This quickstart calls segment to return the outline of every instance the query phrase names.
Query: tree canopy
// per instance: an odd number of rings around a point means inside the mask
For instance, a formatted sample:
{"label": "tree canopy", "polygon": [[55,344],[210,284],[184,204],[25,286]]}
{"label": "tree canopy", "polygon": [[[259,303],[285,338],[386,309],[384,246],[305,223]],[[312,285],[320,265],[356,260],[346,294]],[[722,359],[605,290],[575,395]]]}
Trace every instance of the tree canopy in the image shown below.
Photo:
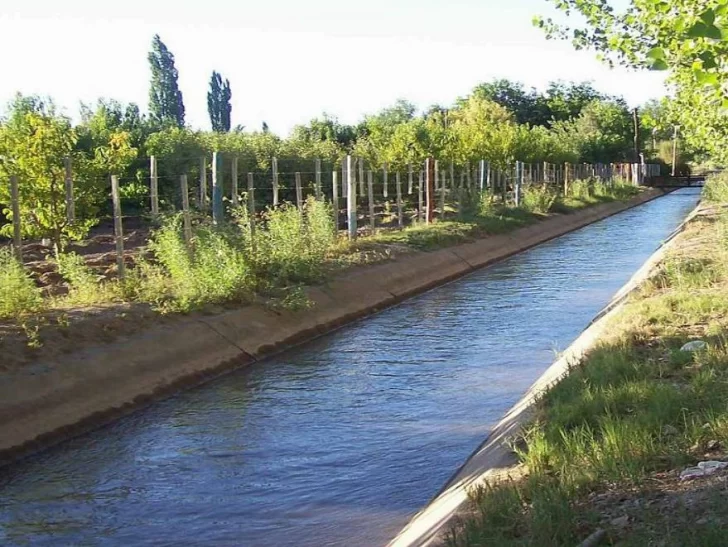
{"label": "tree canopy", "polygon": [[213,71],[210,82],[210,88],[207,95],[207,104],[212,130],[216,132],[229,132],[231,128],[231,113],[232,109],[231,100],[231,92],[229,80],[223,80],[220,73]]}
{"label": "tree canopy", "polygon": [[185,109],[181,92],[178,85],[178,72],[175,66],[175,60],[174,56],[160,39],[159,35],[155,35],[152,44],[152,49],[148,56],[151,72],[151,79],[149,109],[151,117],[161,125],[175,125],[179,127],[184,127],[185,119]]}
{"label": "tree canopy", "polygon": [[553,20],[536,19],[536,24],[543,28],[548,36],[571,40],[577,49],[591,48],[597,51],[602,59],[611,64],[618,63],[632,67],[671,71],[669,81],[675,92],[671,107],[674,123],[679,125],[689,144],[696,148],[704,148],[715,158],[723,162],[728,161],[728,71],[725,66],[728,55],[728,0],[631,0],[625,9],[619,10],[609,0],[550,0],[562,11],[579,16],[579,24],[573,27],[556,24]]}

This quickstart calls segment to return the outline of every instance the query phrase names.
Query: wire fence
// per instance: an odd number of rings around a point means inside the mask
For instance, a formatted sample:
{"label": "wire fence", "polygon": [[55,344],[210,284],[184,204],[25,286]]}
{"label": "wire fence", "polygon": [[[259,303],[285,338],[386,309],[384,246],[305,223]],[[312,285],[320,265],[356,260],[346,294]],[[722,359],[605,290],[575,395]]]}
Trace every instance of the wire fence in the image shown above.
{"label": "wire fence", "polygon": [[[431,158],[420,164],[392,165],[371,165],[361,158],[347,156],[335,161],[294,158],[271,158],[267,168],[262,170],[257,159],[214,153],[209,157],[164,159],[149,157],[149,175],[142,178],[111,176],[107,188],[109,200],[105,206],[106,213],[114,218],[120,272],[123,272],[123,216],[150,215],[154,218],[177,211],[183,212],[186,238],[190,236],[189,214],[210,215],[216,224],[224,223],[230,217],[231,209],[245,204],[251,219],[265,210],[289,204],[301,208],[309,198],[330,202],[336,231],[344,229],[352,239],[364,232],[372,233],[381,228],[402,228],[415,222],[429,223],[463,211],[467,203],[487,197],[506,206],[520,206],[524,188],[538,185],[566,196],[570,185],[579,180],[596,180],[609,185],[618,180],[640,185],[660,174],[660,166],[655,164],[562,164],[517,162],[504,168],[483,160],[464,164]],[[78,201],[78,190],[86,187],[89,181],[75,181],[71,160],[66,158],[64,167],[65,211],[67,223],[72,225],[84,208]],[[22,182],[16,176],[10,178],[14,249],[20,256],[22,247],[20,207],[23,199]]]}

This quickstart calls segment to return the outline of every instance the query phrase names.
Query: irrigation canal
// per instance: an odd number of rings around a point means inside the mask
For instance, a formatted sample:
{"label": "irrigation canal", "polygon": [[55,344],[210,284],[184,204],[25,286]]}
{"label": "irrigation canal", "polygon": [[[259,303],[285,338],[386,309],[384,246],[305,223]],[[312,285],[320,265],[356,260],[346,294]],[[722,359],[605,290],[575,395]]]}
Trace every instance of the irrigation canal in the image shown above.
{"label": "irrigation canal", "polygon": [[0,470],[0,545],[110,545],[373,546],[385,544],[430,499],[487,434],[491,427],[554,359],[554,350],[565,348],[697,203],[700,189],[684,189],[585,228],[421,296],[296,349],[144,409],[113,424]]}

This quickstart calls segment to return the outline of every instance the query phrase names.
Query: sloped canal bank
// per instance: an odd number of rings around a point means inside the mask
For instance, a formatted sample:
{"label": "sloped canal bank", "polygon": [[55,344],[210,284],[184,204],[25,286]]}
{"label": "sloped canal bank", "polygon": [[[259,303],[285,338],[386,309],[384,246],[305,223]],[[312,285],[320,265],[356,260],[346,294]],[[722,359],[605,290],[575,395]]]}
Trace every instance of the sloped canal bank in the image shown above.
{"label": "sloped canal bank", "polygon": [[565,347],[693,207],[698,197],[696,190],[684,190],[621,214],[544,245],[292,351],[156,405],[107,427],[0,471],[0,541],[4,544],[60,544],[373,545],[385,543],[433,494],[487,434],[489,428],[553,359],[552,347]]}

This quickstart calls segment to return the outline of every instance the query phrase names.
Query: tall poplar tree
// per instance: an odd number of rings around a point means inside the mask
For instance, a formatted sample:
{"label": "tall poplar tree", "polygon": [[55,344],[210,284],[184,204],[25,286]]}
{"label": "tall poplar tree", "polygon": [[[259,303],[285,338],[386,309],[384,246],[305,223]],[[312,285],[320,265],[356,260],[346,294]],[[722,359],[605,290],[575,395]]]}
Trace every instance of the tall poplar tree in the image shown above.
{"label": "tall poplar tree", "polygon": [[213,71],[210,82],[210,88],[207,97],[208,110],[213,131],[218,132],[229,132],[231,127],[231,93],[229,80],[225,79],[224,83],[220,73]]}
{"label": "tall poplar tree", "polygon": [[180,128],[184,127],[185,111],[182,94],[178,86],[178,72],[175,66],[174,56],[160,39],[159,35],[155,35],[152,44],[152,49],[148,56],[152,74],[151,81],[149,109],[151,117],[156,121],[164,125],[175,125]]}

